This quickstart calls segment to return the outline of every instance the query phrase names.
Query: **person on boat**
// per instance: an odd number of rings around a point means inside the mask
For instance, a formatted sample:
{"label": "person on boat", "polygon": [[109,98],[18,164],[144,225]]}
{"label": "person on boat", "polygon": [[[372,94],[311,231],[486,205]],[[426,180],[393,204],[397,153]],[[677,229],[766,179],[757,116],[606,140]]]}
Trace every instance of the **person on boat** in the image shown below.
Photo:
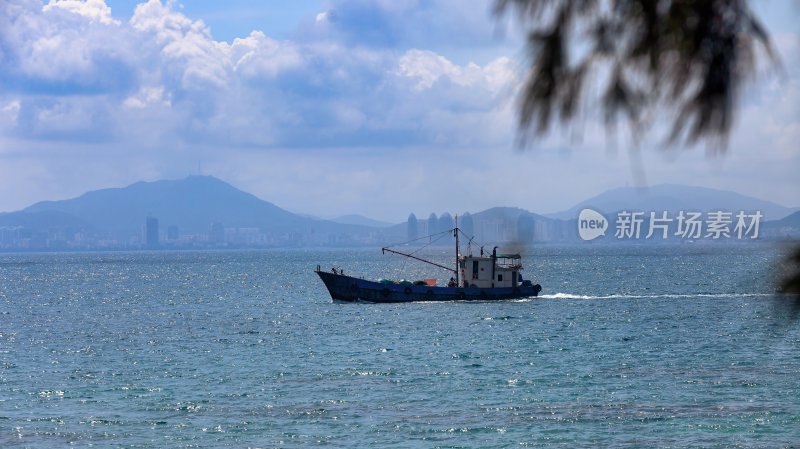
{"label": "person on boat", "polygon": [[451,277],[448,283],[448,287],[451,288],[457,287],[455,279]]}
{"label": "person on boat", "polygon": [[332,267],[332,273],[334,274],[338,274],[336,267]]}

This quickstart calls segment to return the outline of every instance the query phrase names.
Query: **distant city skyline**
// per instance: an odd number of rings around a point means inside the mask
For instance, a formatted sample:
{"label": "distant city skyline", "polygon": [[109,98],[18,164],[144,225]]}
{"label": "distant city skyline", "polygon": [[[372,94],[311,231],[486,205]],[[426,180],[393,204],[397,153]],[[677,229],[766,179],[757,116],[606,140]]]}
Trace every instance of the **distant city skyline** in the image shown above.
{"label": "distant city skyline", "polygon": [[[412,212],[404,223],[388,224],[351,216],[331,221],[294,214],[212,176],[192,176],[179,180],[134,183],[124,188],[97,190],[66,201],[45,201],[15,213],[0,213],[0,251],[127,250],[183,250],[187,249],[378,246],[407,241],[450,246],[454,243],[450,230],[456,225],[456,215],[467,245],[474,239],[477,246],[494,245],[526,246],[532,244],[592,240],[603,235],[605,243],[625,243],[649,239],[657,229],[662,239],[672,243],[709,237],[714,240],[770,239],[783,239],[800,234],[800,207],[795,209],[728,191],[673,185],[653,186],[648,197],[643,197],[631,188],[614,189],[584,200],[563,213],[547,216],[516,207],[494,207],[480,211],[430,213],[427,218],[419,219]],[[608,228],[615,229],[614,237],[606,236]]]}
{"label": "distant city skyline", "polygon": [[71,198],[90,190],[124,186],[140,180],[179,179],[201,170],[293,212],[329,217],[353,214],[399,224],[413,211],[421,219],[431,212],[477,211],[498,205],[512,205],[543,213],[557,212],[604,190],[634,184],[632,173],[640,167],[648,185],[675,183],[730,190],[793,207],[800,206],[800,148],[800,31],[797,27],[800,8],[792,1],[750,2],[772,38],[783,67],[777,70],[760,61],[762,77],[746,85],[727,155],[712,155],[703,148],[663,150],[664,128],[657,122],[634,156],[622,123],[616,138],[607,134],[598,117],[588,112],[581,128],[558,129],[523,152],[514,148],[516,92],[524,79],[524,35],[512,19],[497,19],[490,14],[492,2],[392,2],[308,1],[279,4],[179,2],[8,0],[0,11],[0,199],[0,211],[16,211],[39,201]]}

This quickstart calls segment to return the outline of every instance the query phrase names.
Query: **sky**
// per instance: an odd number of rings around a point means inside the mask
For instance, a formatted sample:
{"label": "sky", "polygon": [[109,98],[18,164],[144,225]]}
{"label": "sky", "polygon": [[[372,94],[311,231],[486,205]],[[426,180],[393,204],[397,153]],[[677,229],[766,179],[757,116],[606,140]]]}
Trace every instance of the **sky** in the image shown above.
{"label": "sky", "polygon": [[664,124],[656,123],[646,138],[635,147],[626,140],[624,130],[612,138],[592,113],[573,126],[556,129],[523,150],[515,146],[517,101],[526,63],[523,32],[513,20],[493,17],[491,1],[429,0],[383,0],[262,2],[236,1],[0,0],[0,211],[16,211],[38,201],[72,198],[90,190],[197,174],[212,175],[288,210],[324,217],[356,214],[400,223],[410,214],[477,212],[493,206],[515,206],[539,213],[558,212],[608,189],[629,185],[684,184],[731,190],[793,207],[800,204],[800,5],[792,0],[763,0],[750,3],[770,33],[781,60],[780,69],[763,65],[758,78],[746,84],[727,153],[719,156],[700,148],[664,148]]}

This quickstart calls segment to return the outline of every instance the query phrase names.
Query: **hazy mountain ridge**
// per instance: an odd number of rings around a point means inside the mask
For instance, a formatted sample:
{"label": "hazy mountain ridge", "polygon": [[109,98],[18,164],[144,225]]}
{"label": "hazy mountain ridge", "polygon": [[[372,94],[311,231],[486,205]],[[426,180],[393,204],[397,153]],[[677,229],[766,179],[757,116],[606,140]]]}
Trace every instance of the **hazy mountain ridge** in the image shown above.
{"label": "hazy mountain ridge", "polygon": [[553,220],[552,218],[517,207],[511,207],[501,206],[499,207],[495,207],[479,212],[472,214],[473,220],[501,220],[505,219],[516,220],[522,215],[527,215],[536,220]]}
{"label": "hazy mountain ridge", "polygon": [[[264,209],[275,213],[275,220],[284,221],[286,217],[279,209],[231,186],[214,178],[193,176],[179,181],[171,181],[139,182],[123,188],[111,188],[88,192],[78,197],[66,200],[38,202],[22,211],[29,212],[54,210],[80,217],[102,229],[117,231],[133,232],[140,228],[146,216],[155,216],[163,223],[180,223],[187,229],[195,230],[198,219],[203,218],[202,228],[206,230],[212,221],[221,221],[225,214],[232,211],[232,205]],[[232,198],[239,193],[239,198]]]}
{"label": "hazy mountain ridge", "polygon": [[41,211],[23,211],[0,213],[0,227],[6,227],[19,226],[36,229],[41,228],[44,222],[45,227],[57,227],[90,230],[94,230],[94,226],[86,221],[71,214],[55,210],[45,210]]}
{"label": "hazy mountain ridge", "polygon": [[667,211],[673,214],[679,211],[699,211],[704,212],[718,210],[736,212],[742,210],[748,212],[761,211],[765,220],[777,220],[785,217],[800,209],[780,205],[776,203],[741,194],[736,192],[702,187],[667,184],[661,184],[642,189],[630,187],[612,189],[580,202],[573,207],[557,213],[545,214],[546,217],[561,219],[575,219],[583,208],[589,208],[605,213],[615,213],[622,210],[632,211],[655,212]]}
{"label": "hazy mountain ridge", "polygon": [[206,232],[213,222],[219,222],[228,227],[256,227],[278,231],[312,227],[333,230],[346,230],[348,226],[324,220],[316,220],[299,216],[213,177],[207,176],[191,176],[181,180],[166,180],[150,182],[138,182],[127,187],[105,189],[89,192],[72,199],[57,201],[43,201],[26,208],[23,212],[57,211],[74,216],[94,225],[96,228],[113,232],[137,232],[142,226],[146,216],[157,217],[161,225],[165,226],[173,224],[188,232]]}
{"label": "hazy mountain ridge", "polygon": [[800,228],[800,211],[797,211],[779,220],[765,222],[766,227],[779,228],[787,227],[796,228]]}
{"label": "hazy mountain ridge", "polygon": [[387,228],[395,225],[396,224],[373,219],[359,214],[349,214],[330,219],[332,221],[336,223],[354,225],[365,226],[377,228]]}
{"label": "hazy mountain ridge", "polygon": [[[169,240],[173,246],[232,245],[244,246],[323,245],[370,245],[404,241],[409,235],[407,222],[391,224],[353,214],[327,220],[290,212],[216,178],[208,176],[191,176],[185,179],[135,183],[126,187],[91,191],[72,199],[40,202],[20,211],[0,214],[0,228],[7,230],[0,238],[0,247],[11,248],[28,238],[31,249],[50,247],[49,241],[76,241],[78,233],[84,247],[92,247],[102,240],[113,242],[103,244],[119,248],[143,246],[145,221],[149,215],[158,219],[162,242]],[[664,185],[653,187],[644,195],[632,188],[614,189],[584,201],[566,211],[546,216],[517,207],[495,207],[470,214],[471,219],[459,220],[459,225],[470,227],[479,241],[492,242],[568,241],[578,239],[576,217],[583,207],[592,207],[603,213],[609,223],[614,223],[619,210],[650,212],[685,210],[762,210],[765,228],[800,229],[800,212],[769,202],[731,192],[686,186]],[[419,218],[419,232],[440,231],[445,224],[437,221],[431,229],[425,218]],[[167,230],[172,227],[180,231],[179,237],[168,237]],[[769,217],[787,212],[781,220],[769,221]],[[212,223],[217,223],[217,234],[212,237]]]}

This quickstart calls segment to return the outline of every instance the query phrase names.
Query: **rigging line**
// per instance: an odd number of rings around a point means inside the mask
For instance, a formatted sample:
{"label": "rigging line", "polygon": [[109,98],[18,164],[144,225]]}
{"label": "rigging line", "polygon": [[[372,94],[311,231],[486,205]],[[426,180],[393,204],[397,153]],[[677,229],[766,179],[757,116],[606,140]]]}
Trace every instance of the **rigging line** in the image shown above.
{"label": "rigging line", "polygon": [[[442,234],[434,240],[431,240],[428,244],[424,245],[418,249],[408,254],[415,254],[420,251],[442,239],[446,235],[443,233],[438,233]],[[439,234],[434,234],[434,235],[438,235]]]}
{"label": "rigging line", "polygon": [[383,247],[381,251],[386,251],[400,255],[402,255],[414,259],[445,269],[456,274],[456,270],[447,266],[411,255]]}
{"label": "rigging line", "polygon": [[475,235],[471,236],[468,235],[459,228],[459,232],[468,240],[468,244],[470,242],[476,244],[480,247],[487,246],[481,242],[477,241],[476,237],[474,236]]}
{"label": "rigging line", "polygon": [[[429,246],[441,239],[444,236],[442,232],[438,234],[430,235],[422,238],[429,238],[434,236],[439,235],[436,239],[430,241],[426,244],[416,250],[409,253],[408,254],[411,258],[415,258],[414,255]],[[408,259],[404,259],[402,267],[404,270]],[[421,239],[416,239],[411,241],[412,242]],[[409,243],[411,242],[406,242]]]}
{"label": "rigging line", "polygon": [[403,245],[414,242],[419,240],[428,239],[435,236],[442,234],[451,233],[453,229],[449,229],[451,230],[442,231],[438,233],[424,236],[404,242],[388,245],[385,247],[389,248],[397,246]]}
{"label": "rigging line", "polygon": [[[442,239],[445,235],[444,233],[440,232],[441,235],[434,240],[430,241],[427,245],[424,245],[420,248],[407,254],[407,256],[412,256],[410,257],[415,258],[414,255],[415,254],[421,251],[431,245],[432,245]],[[403,266],[405,267],[405,262],[403,262]],[[434,234],[434,235],[438,235],[438,234]]]}
{"label": "rigging line", "polygon": [[446,269],[450,271],[455,271],[452,269],[444,266],[434,262],[420,258],[414,255],[417,252],[445,237],[448,233],[452,231],[452,230],[442,232],[434,235],[440,235],[436,239],[414,252],[410,253],[404,253],[393,250],[388,247],[383,247],[382,250],[392,253],[398,254],[418,260]]}

